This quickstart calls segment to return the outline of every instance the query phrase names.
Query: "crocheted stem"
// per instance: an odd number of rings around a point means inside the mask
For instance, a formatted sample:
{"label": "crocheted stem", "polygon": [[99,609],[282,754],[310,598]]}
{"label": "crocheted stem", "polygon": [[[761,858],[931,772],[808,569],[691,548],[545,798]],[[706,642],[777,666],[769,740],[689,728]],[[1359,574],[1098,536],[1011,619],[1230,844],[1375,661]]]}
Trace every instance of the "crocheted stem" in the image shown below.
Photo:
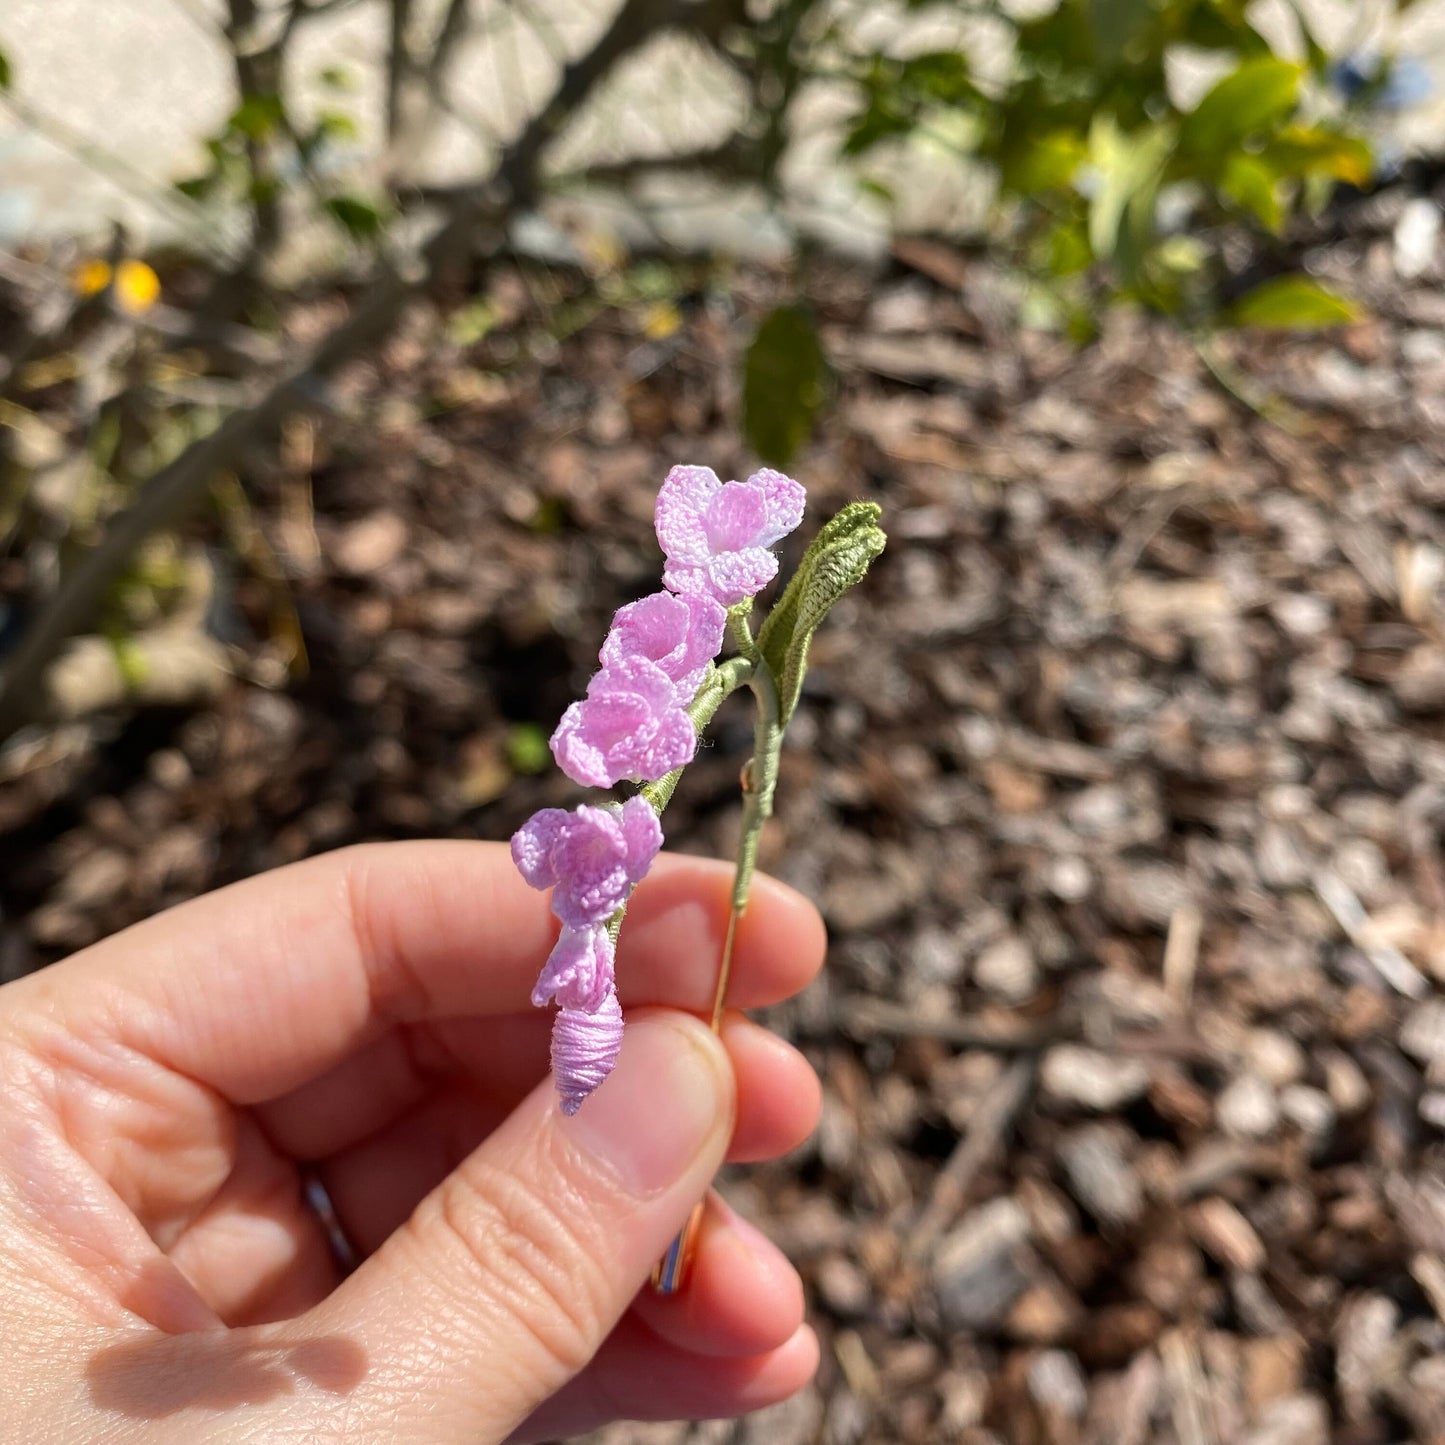
{"label": "crocheted stem", "polygon": [[[783,734],[775,684],[767,665],[760,662],[747,680],[755,695],[757,706],[753,754],[742,773],[744,806],[731,901],[713,1000],[711,1026],[714,1032],[720,1034],[729,988],[738,926],[747,906],[758,853],[761,831],[772,811]],[[700,1202],[653,1271],[650,1283],[655,1292],[668,1296],[683,1289],[689,1276],[704,1206]]]}

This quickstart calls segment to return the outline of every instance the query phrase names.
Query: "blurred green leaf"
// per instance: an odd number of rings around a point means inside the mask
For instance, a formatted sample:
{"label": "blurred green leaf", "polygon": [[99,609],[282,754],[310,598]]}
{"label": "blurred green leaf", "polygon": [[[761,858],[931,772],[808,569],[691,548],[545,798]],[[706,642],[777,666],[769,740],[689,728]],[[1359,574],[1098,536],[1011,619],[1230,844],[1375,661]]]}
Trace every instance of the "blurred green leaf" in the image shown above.
{"label": "blurred green leaf", "polygon": [[1153,257],[1156,263],[1166,271],[1176,276],[1187,276],[1196,274],[1204,267],[1209,253],[1203,241],[1193,236],[1175,235],[1164,239],[1154,249]]}
{"label": "blurred green leaf", "polygon": [[1349,323],[1360,316],[1360,309],[1354,302],[1324,287],[1308,276],[1298,274],[1280,277],[1265,282],[1244,295],[1230,308],[1227,319],[1231,324],[1276,329],[1318,329]]}
{"label": "blurred green leaf", "polygon": [[1292,114],[1298,102],[1302,67],[1270,56],[1246,60],[1230,74],[1219,81],[1184,119],[1179,132],[1180,152],[1222,162],[1227,152],[1251,137],[1276,127]]}
{"label": "blurred green leaf", "polygon": [[632,298],[644,300],[671,300],[680,295],[685,288],[678,268],[660,260],[649,260],[639,262],[628,269],[626,276]]}
{"label": "blurred green leaf", "polygon": [[1173,41],[1212,50],[1226,50],[1242,57],[1272,53],[1269,43],[1247,18],[1251,0],[1166,0],[1164,7],[1166,15],[1173,11],[1178,17],[1177,27],[1171,37]]}
{"label": "blurred green leaf", "polygon": [[1072,183],[1088,152],[1084,139],[1075,129],[1059,128],[1041,135],[1029,137],[1000,157],[1000,181],[1004,188],[1018,195],[1031,195],[1046,191],[1066,188]]}
{"label": "blurred green leaf", "polygon": [[1280,176],[1305,178],[1321,176],[1359,186],[1366,184],[1373,173],[1373,157],[1368,143],[1361,137],[1344,135],[1321,126],[1292,125],[1285,127],[1259,153]]}
{"label": "blurred green leaf", "polygon": [[218,177],[212,172],[198,176],[175,182],[174,189],[193,200],[203,200],[214,191]]}
{"label": "blurred green leaf", "polygon": [[1262,157],[1244,152],[1238,152],[1227,157],[1219,184],[1220,193],[1243,211],[1253,216],[1272,234],[1281,234],[1284,223],[1284,209],[1280,195],[1279,177],[1273,167]]}
{"label": "blurred green leaf", "polygon": [[1044,252],[1044,265],[1048,274],[1056,278],[1065,278],[1082,274],[1089,269],[1093,258],[1086,230],[1078,220],[1071,218],[1056,223],[1047,233]]}
{"label": "blurred green leaf", "polygon": [[528,523],[529,530],[536,536],[553,536],[560,532],[566,519],[566,507],[559,497],[542,497],[538,502],[534,512]]}
{"label": "blurred green leaf", "polygon": [[0,49],[0,93],[6,93],[10,91],[13,85],[13,69],[7,53]]}
{"label": "blurred green leaf", "polygon": [[318,137],[335,142],[358,140],[360,133],[355,117],[345,112],[333,110],[323,110],[316,116],[316,132]]}
{"label": "blurred green leaf", "polygon": [[1153,230],[1157,193],[1164,166],[1174,144],[1173,132],[1163,124],[1125,135],[1111,116],[1096,116],[1089,135],[1089,161],[1095,173],[1095,189],[1090,201],[1088,228],[1089,242],[1096,259],[1117,261],[1126,273],[1136,270],[1141,252],[1146,248]]}
{"label": "blurred green leaf", "polygon": [[279,128],[284,114],[280,98],[275,95],[254,94],[245,97],[227,121],[229,128],[253,141],[263,141],[269,139]]}
{"label": "blurred green leaf", "polygon": [[939,104],[959,104],[979,98],[979,92],[972,79],[968,59],[960,50],[949,50],[916,55],[904,62],[899,78],[899,85],[904,92],[922,100]]}
{"label": "blurred green leaf", "polygon": [[1027,71],[1038,74],[1060,76],[1073,72],[1096,69],[1094,41],[1088,18],[1078,0],[1065,0],[1051,10],[1021,24],[1017,33],[1017,54]]}
{"label": "blurred green leaf", "polygon": [[855,156],[863,154],[885,140],[909,133],[914,128],[911,118],[891,105],[875,100],[858,115],[844,140],[842,151],[843,156]]}
{"label": "blurred green leaf", "polygon": [[[844,155],[859,155],[888,139],[917,133],[926,121],[930,136],[960,128],[961,120],[988,103],[973,81],[967,57],[957,50],[921,53],[905,60],[874,56],[859,80],[867,101],[855,115],[843,145]],[[964,134],[971,134],[973,127],[963,127]]]}
{"label": "blurred green leaf", "polygon": [[508,763],[514,772],[523,775],[533,775],[541,773],[549,768],[552,762],[547,731],[540,726],[532,723],[519,723],[512,726],[507,734],[506,749]]}
{"label": "blurred green leaf", "polygon": [[1131,45],[1155,13],[1155,6],[1148,0],[1087,0],[1087,13],[1095,50],[1100,64],[1113,67],[1125,56]]}
{"label": "blurred green leaf", "polygon": [[904,102],[900,85],[901,68],[898,62],[875,55],[859,79],[866,102],[855,115],[842,146],[844,156],[861,155],[883,141],[909,132],[915,124],[915,118]]}
{"label": "blurred green leaf", "polygon": [[745,358],[743,384],[743,431],[751,447],[764,461],[785,468],[810,435],[826,398],[827,360],[810,314],[800,306],[791,305],[777,308],[763,320]]}
{"label": "blurred green leaf", "polygon": [[452,341],[461,346],[471,346],[483,339],[497,324],[498,314],[492,302],[487,297],[477,297],[456,310],[447,321],[447,334]]}
{"label": "blurred green leaf", "polygon": [[103,629],[106,640],[110,646],[121,680],[128,690],[137,691],[144,687],[150,672],[145,653],[133,635],[117,626],[111,626]]}
{"label": "blurred green leaf", "polygon": [[344,194],[327,198],[323,205],[328,215],[353,237],[360,240],[374,239],[381,232],[384,222],[383,213],[377,205],[358,196]]}
{"label": "blurred green leaf", "polygon": [[1074,345],[1081,347],[1090,345],[1099,338],[1100,318],[1095,308],[1082,305],[1073,305],[1065,308],[1065,334]]}

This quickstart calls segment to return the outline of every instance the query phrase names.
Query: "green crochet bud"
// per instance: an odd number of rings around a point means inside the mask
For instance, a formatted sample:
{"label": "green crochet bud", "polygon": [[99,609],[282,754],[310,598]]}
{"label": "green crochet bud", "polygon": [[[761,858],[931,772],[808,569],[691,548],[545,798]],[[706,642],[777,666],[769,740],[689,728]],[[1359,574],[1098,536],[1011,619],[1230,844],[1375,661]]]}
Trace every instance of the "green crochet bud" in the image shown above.
{"label": "green crochet bud", "polygon": [[789,584],[764,623],[758,637],[758,648],[776,683],[779,725],[785,726],[797,705],[807,667],[808,653],[812,638],[834,604],[864,577],[871,563],[884,549],[887,537],[878,525],[882,510],[872,502],[850,502],[822,528],[805,554]]}

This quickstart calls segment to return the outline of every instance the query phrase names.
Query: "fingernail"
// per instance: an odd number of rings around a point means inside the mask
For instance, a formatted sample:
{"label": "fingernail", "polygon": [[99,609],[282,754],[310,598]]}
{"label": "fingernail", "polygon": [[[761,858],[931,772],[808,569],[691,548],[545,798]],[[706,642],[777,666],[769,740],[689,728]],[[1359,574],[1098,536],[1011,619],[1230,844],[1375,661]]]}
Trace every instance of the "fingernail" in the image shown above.
{"label": "fingernail", "polygon": [[729,1113],[730,1082],[722,1049],[698,1022],[659,1014],[629,1022],[617,1066],[574,1116],[561,1118],[560,1127],[583,1150],[615,1172],[629,1193],[645,1198],[667,1188],[683,1176],[714,1133],[722,1132]]}

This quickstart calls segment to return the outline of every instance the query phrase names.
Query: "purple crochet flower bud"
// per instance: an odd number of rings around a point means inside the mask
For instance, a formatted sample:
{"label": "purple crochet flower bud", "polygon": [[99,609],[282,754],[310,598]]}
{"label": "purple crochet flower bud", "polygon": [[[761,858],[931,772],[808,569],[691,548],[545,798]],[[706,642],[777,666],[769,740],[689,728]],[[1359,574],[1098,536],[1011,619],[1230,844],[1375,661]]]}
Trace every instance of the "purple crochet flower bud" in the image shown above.
{"label": "purple crochet flower bud", "polygon": [[616,1063],[623,1035],[622,1010],[614,992],[609,993],[594,1013],[566,1007],[555,1016],[552,1034],[551,1059],[555,1085],[560,1095],[560,1108],[568,1116],[576,1113],[585,1099],[604,1081]]}
{"label": "purple crochet flower bud", "polygon": [[580,784],[609,788],[621,780],[654,781],[691,761],[696,747],[696,731],[674,684],[658,666],[642,657],[628,657],[594,675],[585,699],[568,707],[551,739],[552,754],[565,775]]}
{"label": "purple crochet flower bud", "polygon": [[655,664],[676,686],[681,704],[690,703],[710,662],[721,650],[726,620],[726,610],[710,597],[699,595],[678,596],[663,590],[620,608],[599,655],[604,668],[616,667],[628,658],[643,658]]}
{"label": "purple crochet flower bud", "polygon": [[561,1008],[594,1012],[601,1006],[614,986],[615,947],[605,924],[597,924],[582,928],[564,926],[532,992],[531,1001],[536,1007],[544,1007],[554,1000]]}
{"label": "purple crochet flower bud", "polygon": [[[619,807],[580,806],[573,810],[541,809],[518,830],[511,840],[512,857],[525,880],[536,889],[552,888],[551,911],[571,929],[578,930],[605,923],[626,899],[632,887],[645,875],[662,844],[662,831],[655,811],[643,797],[631,797]],[[568,943],[574,963],[579,944]],[[569,937],[565,929],[559,948]]]}
{"label": "purple crochet flower bud", "polygon": [[777,574],[778,561],[767,549],[797,527],[802,517],[807,495],[801,485],[779,472],[763,468],[745,482],[722,483],[710,468],[694,466],[673,467],[659,492],[655,506],[655,530],[667,561],[663,579],[667,588],[678,593],[708,596],[726,608],[755,595]]}

